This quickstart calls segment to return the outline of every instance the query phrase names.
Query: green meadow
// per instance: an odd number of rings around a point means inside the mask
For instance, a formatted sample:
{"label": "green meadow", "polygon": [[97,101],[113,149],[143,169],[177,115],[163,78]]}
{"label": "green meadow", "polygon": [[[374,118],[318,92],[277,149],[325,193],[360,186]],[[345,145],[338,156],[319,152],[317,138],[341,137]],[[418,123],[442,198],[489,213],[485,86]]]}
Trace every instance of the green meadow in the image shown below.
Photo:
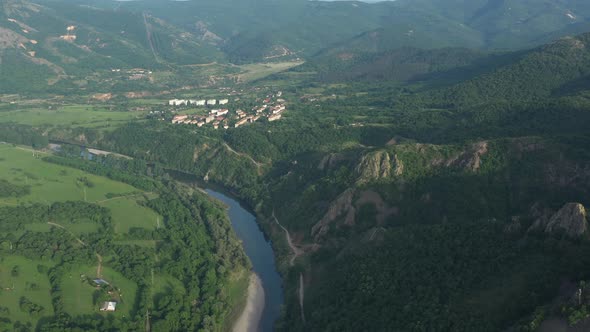
{"label": "green meadow", "polygon": [[[29,322],[34,326],[41,317],[53,316],[53,310],[50,293],[50,286],[48,277],[46,273],[40,272],[38,266],[42,265],[48,268],[52,265],[50,261],[42,261],[32,260],[18,256],[6,256],[0,258],[0,317],[7,317],[14,321]],[[32,315],[20,309],[21,305],[21,301],[23,297],[42,307],[42,311],[37,315]]]}
{"label": "green meadow", "polygon": [[302,61],[287,61],[283,62],[257,63],[237,66],[243,71],[239,75],[241,82],[249,82],[264,78],[277,73],[282,72],[294,67],[302,64]]}
{"label": "green meadow", "polygon": [[[0,179],[4,179],[14,184],[31,186],[31,194],[17,198],[0,198],[0,205],[11,206],[16,206],[20,204],[41,203],[48,204],[55,202],[72,201],[84,201],[101,205],[111,210],[115,231],[121,234],[128,232],[130,228],[139,227],[151,230],[157,228],[158,218],[162,224],[160,217],[153,211],[137,203],[145,199],[142,191],[126,184],[83,172],[83,171],[49,163],[42,161],[38,155],[34,156],[32,150],[3,144],[0,148]],[[61,225],[75,234],[92,232],[95,225],[82,222],[75,225]],[[86,178],[92,186],[86,185],[79,180]],[[36,225],[30,227],[39,227],[38,231],[45,231],[42,226]],[[108,198],[112,196],[120,196],[113,198]]]}

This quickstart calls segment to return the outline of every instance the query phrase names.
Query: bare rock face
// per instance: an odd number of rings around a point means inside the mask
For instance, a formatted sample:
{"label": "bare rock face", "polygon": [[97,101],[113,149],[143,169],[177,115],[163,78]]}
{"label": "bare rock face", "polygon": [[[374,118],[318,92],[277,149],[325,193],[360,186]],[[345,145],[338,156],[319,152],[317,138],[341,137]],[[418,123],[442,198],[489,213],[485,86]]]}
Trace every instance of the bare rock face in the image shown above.
{"label": "bare rock face", "polygon": [[475,172],[479,171],[481,165],[481,161],[482,157],[488,153],[488,142],[484,141],[473,144],[468,150],[446,161],[446,167],[455,167]]}
{"label": "bare rock face", "polygon": [[555,214],[550,219],[545,229],[545,233],[553,233],[563,231],[570,237],[578,237],[584,234],[587,229],[586,212],[584,206],[578,203],[568,203]]}
{"label": "bare rock face", "polygon": [[529,229],[529,231],[543,231],[550,234],[563,233],[572,238],[580,237],[586,232],[588,227],[586,218],[587,214],[584,206],[579,203],[567,203],[556,213],[549,218],[545,217],[541,217],[535,221],[535,222]]}
{"label": "bare rock face", "polygon": [[358,184],[362,184],[376,180],[387,178],[393,175],[398,176],[402,175],[404,167],[402,162],[397,155],[390,156],[389,152],[383,151],[377,151],[365,155],[357,166],[356,171],[359,176],[358,179]]}

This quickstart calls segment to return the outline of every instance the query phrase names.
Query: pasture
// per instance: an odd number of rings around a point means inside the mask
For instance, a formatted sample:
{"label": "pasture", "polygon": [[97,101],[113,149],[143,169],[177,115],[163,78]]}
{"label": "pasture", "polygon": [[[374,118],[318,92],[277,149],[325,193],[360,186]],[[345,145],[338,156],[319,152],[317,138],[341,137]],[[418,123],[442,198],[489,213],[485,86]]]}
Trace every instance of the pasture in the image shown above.
{"label": "pasture", "polygon": [[[14,321],[20,321],[24,323],[30,323],[34,326],[41,317],[53,316],[53,310],[50,293],[50,285],[48,277],[42,268],[37,267],[42,264],[46,268],[50,268],[53,264],[49,261],[37,261],[18,256],[8,256],[0,257],[0,317],[4,318],[8,318]],[[23,297],[44,309],[38,314],[32,315],[21,309],[21,301]]]}
{"label": "pasture", "polygon": [[[31,193],[25,196],[0,198],[0,205],[16,206],[20,204],[40,203],[47,204],[66,201],[84,201],[98,204],[111,210],[115,231],[119,233],[126,233],[131,227],[141,227],[150,230],[157,228],[159,216],[151,210],[139,204],[137,200],[144,200],[143,192],[129,185],[74,169],[45,162],[37,156],[33,156],[32,150],[3,144],[0,147],[0,179],[4,179],[14,184],[30,186]],[[89,223],[81,222],[74,225],[60,224],[74,234],[93,232],[95,225]],[[47,231],[40,225],[35,225],[39,231]]]}
{"label": "pasture", "polygon": [[238,76],[239,76],[241,82],[249,82],[264,78],[271,75],[287,70],[291,68],[302,64],[302,61],[287,61],[283,62],[257,63],[238,66],[242,71]]}

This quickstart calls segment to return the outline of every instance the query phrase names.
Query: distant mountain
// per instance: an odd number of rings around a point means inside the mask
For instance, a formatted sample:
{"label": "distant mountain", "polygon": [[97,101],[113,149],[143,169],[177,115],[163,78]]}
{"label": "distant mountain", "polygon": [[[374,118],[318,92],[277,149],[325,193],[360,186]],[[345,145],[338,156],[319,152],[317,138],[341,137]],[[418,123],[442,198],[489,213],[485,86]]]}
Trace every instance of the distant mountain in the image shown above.
{"label": "distant mountain", "polygon": [[307,72],[314,72],[318,74],[313,78],[325,82],[348,81],[367,81],[384,80],[402,82],[408,82],[430,78],[435,74],[445,72],[456,69],[454,79],[459,80],[464,75],[459,75],[459,68],[468,71],[475,65],[483,66],[487,68],[492,57],[496,56],[479,51],[462,48],[445,48],[430,50],[411,48],[400,48],[392,50],[373,53],[369,52],[348,52],[344,50],[340,52],[330,51],[314,57],[303,65],[292,69],[292,71]]}
{"label": "distant mountain", "polygon": [[220,47],[233,62],[248,62],[297,56],[308,57],[322,50],[335,48],[355,52],[378,52],[405,47],[427,48],[456,47],[491,49],[523,49],[539,45],[568,34],[587,32],[590,24],[590,4],[581,0],[402,0],[373,3],[346,1],[262,0],[222,1],[203,0],[179,2],[143,1],[137,2],[115,2],[110,6],[126,8],[136,11],[146,10],[202,37],[215,36],[212,42]]}
{"label": "distant mountain", "polygon": [[16,0],[3,1],[0,8],[0,58],[3,65],[0,70],[0,88],[5,92],[17,91],[26,85],[26,90],[45,89],[49,86],[58,86],[65,83],[63,79],[73,77],[82,78],[99,70],[138,68],[152,69],[164,67],[170,64],[189,64],[210,62],[223,58],[222,53],[215,48],[204,43],[190,33],[169,24],[161,19],[144,13],[113,9],[106,9],[62,2],[46,2],[39,4]]}
{"label": "distant mountain", "polygon": [[[303,58],[329,79],[393,79],[403,81],[419,79],[421,75],[435,73],[477,64],[477,59],[483,54],[464,50],[521,49],[590,29],[590,4],[580,0],[488,0],[461,1],[457,0],[402,0],[373,3],[341,1],[329,2],[298,0],[240,0],[160,1],[58,0],[35,3],[23,0],[5,0],[0,5],[0,59],[4,65],[0,69],[0,88],[6,92],[14,92],[24,87],[33,91],[62,91],[83,86],[97,71],[115,68],[133,68],[156,69],[182,65],[212,63],[243,63]],[[436,54],[422,53],[416,49],[430,50],[444,48]],[[333,78],[330,67],[341,71]],[[379,70],[375,65],[385,66]]]}

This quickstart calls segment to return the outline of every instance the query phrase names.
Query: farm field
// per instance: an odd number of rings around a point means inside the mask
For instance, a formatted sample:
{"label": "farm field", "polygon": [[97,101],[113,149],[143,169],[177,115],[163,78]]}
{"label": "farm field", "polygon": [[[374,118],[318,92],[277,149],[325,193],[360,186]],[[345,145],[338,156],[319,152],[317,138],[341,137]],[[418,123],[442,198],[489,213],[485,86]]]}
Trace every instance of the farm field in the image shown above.
{"label": "farm field", "polygon": [[[45,162],[38,156],[33,156],[33,152],[25,149],[4,144],[0,146],[0,178],[15,184],[30,186],[31,194],[17,198],[0,198],[0,206],[15,206],[21,204],[39,203],[48,204],[55,202],[74,201],[85,201],[98,204],[111,209],[115,231],[124,234],[132,227],[141,227],[151,230],[156,228],[159,216],[151,210],[138,204],[137,200],[144,200],[143,192],[129,185],[102,177],[86,173],[80,170],[70,168]],[[94,225],[87,223],[78,223],[71,228],[67,225],[59,223],[74,234],[80,234],[86,232],[92,232]],[[46,231],[42,225],[35,225],[39,231]],[[110,195],[116,195],[122,197],[109,198]]]}
{"label": "farm field", "polygon": [[287,61],[283,62],[261,63],[250,64],[238,66],[243,72],[238,75],[242,82],[248,82],[253,81],[264,78],[273,74],[281,72],[302,64],[302,61]]}
{"label": "farm field", "polygon": [[65,106],[56,110],[42,109],[38,108],[34,109],[13,110],[0,112],[0,122],[11,122],[35,126],[47,125],[51,126],[76,127],[99,127],[116,126],[135,119],[140,120],[144,118],[145,113],[141,112],[120,112],[110,111],[104,108],[85,105],[72,105],[70,106]]}
{"label": "farm field", "polygon": [[[18,256],[10,256],[0,257],[0,317],[10,318],[14,321],[18,321],[30,323],[34,326],[40,318],[53,315],[53,310],[50,293],[50,285],[48,277],[42,268],[37,267],[42,264],[46,269],[51,267],[51,261],[37,261]],[[40,306],[43,308],[39,314],[32,315],[20,309],[20,304],[23,297]]]}

